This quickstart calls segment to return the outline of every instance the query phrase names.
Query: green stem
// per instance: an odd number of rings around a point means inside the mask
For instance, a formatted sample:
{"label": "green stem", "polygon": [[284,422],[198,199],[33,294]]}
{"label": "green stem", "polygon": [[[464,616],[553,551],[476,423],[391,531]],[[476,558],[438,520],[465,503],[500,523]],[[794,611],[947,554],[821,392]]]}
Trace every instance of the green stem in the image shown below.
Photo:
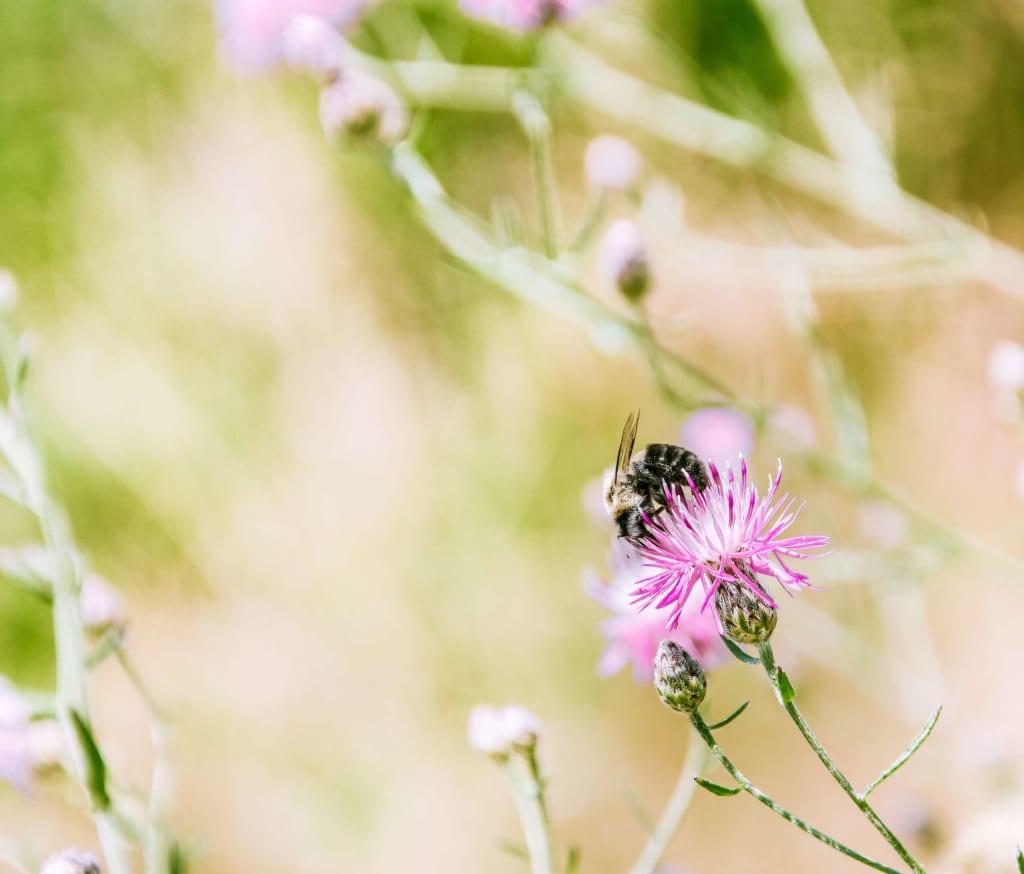
{"label": "green stem", "polygon": [[697,787],[694,778],[700,775],[707,760],[705,746],[691,739],[677,783],[669,800],[660,818],[635,865],[631,868],[629,874],[652,874],[663,857],[669,845],[679,828]]}
{"label": "green stem", "polygon": [[506,769],[512,785],[514,797],[525,836],[533,874],[554,874],[554,861],[543,784],[535,751],[531,749],[527,752],[510,756],[506,764]]}
{"label": "green stem", "polygon": [[924,870],[902,843],[881,819],[864,796],[859,793],[839,768],[810,728],[796,704],[784,694],[780,685],[780,675],[770,643],[766,642],[758,645],[762,664],[776,691],[780,701],[808,744],[814,751],[824,766],[847,795],[864,814],[872,825],[890,845],[905,863],[917,874],[923,874]]}
{"label": "green stem", "polygon": [[750,782],[718,745],[712,733],[698,712],[689,713],[690,720],[698,734],[716,758],[739,785],[742,790],[756,799],[784,819],[811,836],[835,850],[871,868],[891,874],[903,874],[897,870],[862,854],[845,845],[810,825],[784,808]]}
{"label": "green stem", "polygon": [[549,259],[554,259],[558,253],[558,197],[551,146],[551,122],[546,112],[533,95],[520,91],[513,98],[513,110],[529,140],[534,174],[534,184],[537,200],[544,254]]}

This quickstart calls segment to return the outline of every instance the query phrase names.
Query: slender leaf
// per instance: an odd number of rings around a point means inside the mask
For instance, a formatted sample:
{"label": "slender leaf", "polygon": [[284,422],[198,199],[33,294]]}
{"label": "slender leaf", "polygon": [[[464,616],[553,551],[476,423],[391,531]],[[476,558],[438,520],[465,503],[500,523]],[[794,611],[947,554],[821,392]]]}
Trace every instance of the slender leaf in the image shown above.
{"label": "slender leaf", "polygon": [[570,846],[568,850],[567,858],[564,870],[564,874],[575,874],[578,869],[580,860],[580,851],[578,847],[574,846]]}
{"label": "slender leaf", "polygon": [[862,799],[866,797],[907,762],[929,737],[936,725],[942,712],[942,707],[939,707],[929,721],[918,735],[914,739],[903,753],[873,782],[861,793]]}
{"label": "slender leaf", "polygon": [[1016,858],[1018,867],[1019,874],[1024,874],[1024,853],[1018,845]]}
{"label": "slender leaf", "polygon": [[511,856],[525,861],[529,861],[530,857],[526,848],[515,842],[511,841],[505,841],[499,845],[499,849],[503,852]]}
{"label": "slender leaf", "polygon": [[71,709],[71,717],[78,740],[84,754],[86,771],[85,780],[93,805],[100,811],[109,810],[111,802],[106,786],[106,767],[105,762],[94,738],[91,727],[83,716],[78,711]]}
{"label": "slender leaf", "polygon": [[714,731],[727,725],[733,721],[743,713],[749,704],[749,701],[742,704],[726,718],[712,725],[708,726],[709,730]]}
{"label": "slender leaf", "polygon": [[694,779],[697,784],[714,795],[727,797],[735,795],[742,791],[740,787],[726,787],[701,777],[695,777]]}
{"label": "slender leaf", "polygon": [[735,643],[723,635],[721,638],[723,642],[732,655],[742,662],[749,664],[760,664],[760,658],[750,655]]}
{"label": "slender leaf", "polygon": [[789,704],[795,697],[795,691],[785,672],[780,667],[777,672],[777,676],[776,681],[780,699],[784,705]]}

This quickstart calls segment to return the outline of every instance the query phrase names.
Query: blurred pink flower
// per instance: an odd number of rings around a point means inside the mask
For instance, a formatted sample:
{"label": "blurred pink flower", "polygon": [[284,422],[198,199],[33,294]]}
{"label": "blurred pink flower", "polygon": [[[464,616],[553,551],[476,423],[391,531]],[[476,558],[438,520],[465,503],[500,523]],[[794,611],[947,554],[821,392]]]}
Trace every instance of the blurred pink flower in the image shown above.
{"label": "blurred pink flower", "polygon": [[881,550],[897,550],[909,541],[910,534],[909,523],[904,513],[890,503],[879,500],[863,501],[858,510],[857,522],[861,535],[875,547]]}
{"label": "blurred pink flower", "polygon": [[6,678],[0,676],[0,779],[6,780],[21,791],[28,791],[31,768],[31,762],[29,738],[29,729],[31,714],[31,707]]}
{"label": "blurred pink flower", "polygon": [[106,579],[94,573],[88,573],[83,580],[79,597],[80,610],[84,628],[91,633],[100,634],[115,624],[123,622],[125,618],[125,608],[122,596]]}
{"label": "blurred pink flower", "polygon": [[647,568],[657,571],[638,582],[631,595],[633,603],[643,608],[667,609],[668,629],[678,626],[692,591],[700,582],[705,592],[701,611],[711,602],[720,582],[726,580],[750,586],[766,603],[776,606],[764,590],[757,574],[772,577],[785,587],[811,587],[806,576],[788,569],[783,558],[808,559],[821,556],[808,551],[827,547],[829,537],[813,535],[780,538],[795,520],[801,507],[794,508],[796,499],[785,494],[777,498],[782,472],[781,462],[763,500],[748,479],[746,462],[741,458],[739,481],[730,467],[722,475],[714,463],[709,464],[709,485],[695,494],[679,489],[666,491],[667,509],[650,522],[648,536],[636,547]]}
{"label": "blurred pink flower", "polygon": [[997,390],[1005,390],[1016,392],[1024,388],[1024,346],[1012,340],[1002,340],[995,344],[990,351],[988,362],[988,379],[991,386]]}
{"label": "blurred pink flower", "polygon": [[770,427],[784,443],[794,448],[803,449],[811,448],[817,445],[817,430],[813,419],[809,412],[801,407],[789,405],[782,405],[777,407],[770,413],[768,422]]}
{"label": "blurred pink flower", "polygon": [[735,462],[739,455],[749,456],[753,450],[755,433],[753,423],[747,415],[737,410],[726,407],[708,407],[692,413],[683,424],[680,434],[680,443],[697,454],[702,460],[720,465]]}
{"label": "blurred pink flower", "polygon": [[216,0],[215,7],[217,21],[222,34],[222,46],[234,63],[247,70],[259,70],[270,66],[280,60],[284,46],[284,32],[294,17],[305,14],[319,17],[338,27],[344,27],[356,19],[366,5],[367,0]]}
{"label": "blurred pink flower", "polygon": [[629,552],[630,547],[620,539],[615,539],[610,560],[611,581],[605,582],[595,574],[585,574],[584,589],[591,598],[609,609],[613,615],[602,623],[601,628],[608,641],[608,645],[597,666],[598,675],[605,676],[615,674],[628,665],[632,665],[634,677],[639,683],[652,681],[655,654],[661,640],[669,639],[682,646],[699,660],[706,670],[721,662],[726,653],[714,613],[710,611],[701,612],[695,602],[686,606],[676,627],[666,632],[670,609],[639,610],[630,603],[630,592],[645,574],[645,568],[638,558]]}
{"label": "blurred pink flower", "polygon": [[460,5],[465,12],[473,17],[489,20],[501,26],[512,29],[525,31],[538,29],[548,24],[569,19],[578,14],[583,8],[594,4],[597,0],[461,0]]}
{"label": "blurred pink flower", "polygon": [[585,176],[588,188],[596,192],[610,191],[626,192],[634,186],[641,170],[641,157],[634,146],[622,138],[610,135],[602,135],[591,140],[587,147],[584,160]]}

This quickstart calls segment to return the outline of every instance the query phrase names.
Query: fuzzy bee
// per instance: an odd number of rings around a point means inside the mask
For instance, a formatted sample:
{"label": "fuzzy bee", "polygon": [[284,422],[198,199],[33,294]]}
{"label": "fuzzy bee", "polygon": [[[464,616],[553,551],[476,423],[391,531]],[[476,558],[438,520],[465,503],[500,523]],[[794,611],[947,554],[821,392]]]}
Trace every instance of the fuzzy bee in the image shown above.
{"label": "fuzzy bee", "polygon": [[680,446],[671,444],[650,444],[645,449],[633,454],[639,415],[630,413],[623,430],[613,474],[606,483],[604,492],[606,509],[618,528],[618,535],[634,542],[641,540],[648,534],[644,516],[651,519],[666,507],[665,484],[671,486],[692,487],[701,492],[708,484],[707,474],[703,463],[695,453]]}

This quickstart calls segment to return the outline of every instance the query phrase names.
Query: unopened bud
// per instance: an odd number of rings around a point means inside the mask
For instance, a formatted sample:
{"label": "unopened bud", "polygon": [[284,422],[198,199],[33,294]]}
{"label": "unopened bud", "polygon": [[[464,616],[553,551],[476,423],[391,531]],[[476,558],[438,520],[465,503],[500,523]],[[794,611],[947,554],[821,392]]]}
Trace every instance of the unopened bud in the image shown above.
{"label": "unopened bud", "polygon": [[405,107],[396,93],[384,82],[357,70],[349,69],[322,91],[320,103],[321,122],[327,135],[374,140],[392,146],[402,139],[408,127],[408,117]]}
{"label": "unopened bud", "polygon": [[73,849],[67,849],[49,857],[43,864],[40,870],[40,874],[101,874],[102,870],[98,861],[93,855],[85,851]]}
{"label": "unopened bud", "polygon": [[585,176],[588,187],[595,192],[609,191],[626,192],[633,188],[640,173],[641,163],[640,155],[630,143],[623,139],[609,135],[601,135],[592,140],[587,147],[584,160]]}
{"label": "unopened bud", "polygon": [[706,676],[699,662],[678,644],[670,640],[663,640],[659,646],[654,659],[654,685],[662,701],[670,708],[676,711],[689,713],[697,709],[705,697],[707,686]]}
{"label": "unopened bud", "polygon": [[634,222],[627,220],[618,220],[609,227],[602,240],[600,250],[600,260],[602,272],[628,300],[635,302],[642,298],[650,285],[650,267],[646,244],[638,227]]}
{"label": "unopened bud", "polygon": [[748,644],[759,644],[767,641],[775,629],[777,622],[777,609],[762,598],[748,584],[732,581],[720,581],[715,594],[715,607],[724,635],[734,642]]}
{"label": "unopened bud", "polygon": [[471,711],[468,724],[468,734],[470,743],[474,748],[497,757],[505,757],[517,750],[533,748],[536,744],[542,728],[539,718],[527,709],[519,706],[508,706],[501,708],[488,705],[479,705]]}
{"label": "unopened bud", "polygon": [[301,14],[291,19],[284,31],[282,39],[282,54],[286,64],[293,69],[311,73],[329,82],[337,78],[341,73],[346,47],[344,39],[330,22],[320,16]]}

